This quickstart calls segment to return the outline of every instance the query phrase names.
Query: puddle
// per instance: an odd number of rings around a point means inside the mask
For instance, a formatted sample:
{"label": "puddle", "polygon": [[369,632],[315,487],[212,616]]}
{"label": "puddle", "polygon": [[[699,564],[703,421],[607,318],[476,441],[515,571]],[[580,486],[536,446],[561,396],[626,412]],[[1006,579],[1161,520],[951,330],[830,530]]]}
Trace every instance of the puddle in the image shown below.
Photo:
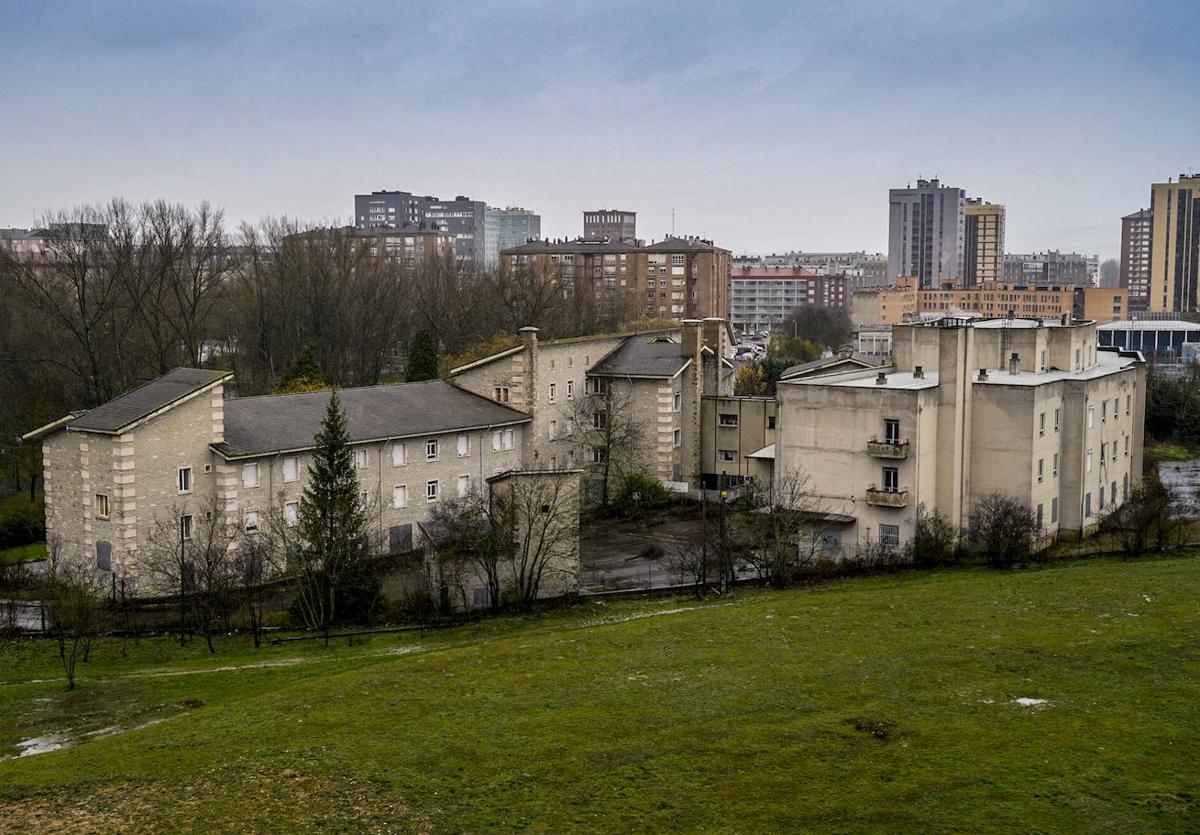
{"label": "puddle", "polygon": [[71,731],[51,732],[19,742],[15,746],[20,750],[16,754],[0,756],[0,762],[17,759],[69,748],[88,740],[105,738],[128,732],[150,727],[166,721],[173,717],[160,717],[138,724],[127,726],[110,726],[72,736]]}

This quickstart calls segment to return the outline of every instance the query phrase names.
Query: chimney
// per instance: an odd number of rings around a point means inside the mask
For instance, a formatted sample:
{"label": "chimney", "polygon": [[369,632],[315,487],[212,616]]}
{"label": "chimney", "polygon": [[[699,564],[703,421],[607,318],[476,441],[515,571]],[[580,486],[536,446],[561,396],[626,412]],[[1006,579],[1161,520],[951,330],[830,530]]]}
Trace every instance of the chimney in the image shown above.
{"label": "chimney", "polygon": [[527,345],[537,345],[539,328],[532,326],[526,326],[519,329],[519,334],[523,343]]}
{"label": "chimney", "polygon": [[886,385],[888,380],[887,379],[887,375],[883,372],[878,372],[875,382],[876,385]]}
{"label": "chimney", "polygon": [[987,369],[985,368],[980,368],[978,372],[978,381],[988,381]]}
{"label": "chimney", "polygon": [[681,356],[685,359],[698,359],[702,343],[702,320],[694,319],[686,319],[682,321],[680,349]]}
{"label": "chimney", "polygon": [[913,371],[913,379],[924,379],[923,366],[919,365],[915,365]]}
{"label": "chimney", "polygon": [[1009,375],[1017,375],[1019,372],[1019,354],[1015,352],[1011,354],[1009,361]]}

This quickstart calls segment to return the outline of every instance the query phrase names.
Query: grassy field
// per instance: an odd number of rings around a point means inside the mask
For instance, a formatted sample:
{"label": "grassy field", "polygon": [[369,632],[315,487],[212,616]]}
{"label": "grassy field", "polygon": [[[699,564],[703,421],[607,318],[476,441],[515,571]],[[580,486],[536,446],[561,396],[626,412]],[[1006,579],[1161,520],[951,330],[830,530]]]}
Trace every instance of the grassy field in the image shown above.
{"label": "grassy field", "polygon": [[14,547],[6,549],[0,549],[0,565],[13,564],[46,559],[46,545],[43,541]]}
{"label": "grassy field", "polygon": [[16,754],[21,741],[56,731],[64,749],[0,763],[0,830],[230,830],[643,832],[647,831],[1180,832],[1200,830],[1200,784],[1195,737],[1200,721],[1200,560],[1182,556],[1138,562],[1099,560],[1004,574],[975,569],[847,580],[808,589],[742,592],[727,601],[660,600],[589,604],[522,618],[500,619],[429,635],[379,636],[353,646],[300,644],[254,651],[239,639],[226,639],[217,658],[158,639],[98,646],[76,692],[64,692],[48,645],[24,643],[0,656],[0,754]]}

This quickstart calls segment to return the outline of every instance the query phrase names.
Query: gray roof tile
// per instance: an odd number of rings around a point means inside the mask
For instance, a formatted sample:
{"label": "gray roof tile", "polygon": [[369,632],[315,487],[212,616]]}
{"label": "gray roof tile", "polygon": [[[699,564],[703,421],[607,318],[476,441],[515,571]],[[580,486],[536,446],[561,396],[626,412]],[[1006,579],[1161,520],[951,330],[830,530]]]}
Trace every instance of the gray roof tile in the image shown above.
{"label": "gray roof tile", "polygon": [[78,430],[114,433],[144,417],[224,378],[230,376],[230,372],[188,368],[178,368],[129,392],[88,411],[68,425],[70,429]]}
{"label": "gray roof tile", "polygon": [[688,360],[681,356],[679,343],[665,340],[661,337],[632,336],[589,369],[588,374],[603,376],[626,376],[670,378],[679,372]]}
{"label": "gray roof tile", "polygon": [[[440,380],[426,382],[344,389],[338,392],[345,413],[352,442],[443,433],[529,421],[528,415]],[[311,447],[325,415],[330,392],[251,397],[229,400],[224,404],[225,442],[217,448],[230,456],[253,455]]]}

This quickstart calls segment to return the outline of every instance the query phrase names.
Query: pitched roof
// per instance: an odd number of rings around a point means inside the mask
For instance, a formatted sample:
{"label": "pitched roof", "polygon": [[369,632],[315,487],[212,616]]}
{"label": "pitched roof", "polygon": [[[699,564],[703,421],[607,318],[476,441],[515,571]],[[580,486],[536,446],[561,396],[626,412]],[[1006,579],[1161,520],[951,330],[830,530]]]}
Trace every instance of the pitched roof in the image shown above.
{"label": "pitched roof", "polygon": [[728,251],[716,246],[711,241],[693,237],[684,238],[672,236],[668,236],[661,241],[644,246],[642,251],[654,253],[667,253],[687,250],[698,251]]}
{"label": "pitched roof", "polygon": [[230,372],[188,368],[178,368],[106,403],[86,412],[69,424],[68,429],[111,433],[115,433],[145,417],[230,376]]}
{"label": "pitched roof", "polygon": [[588,370],[588,375],[670,378],[679,373],[686,365],[689,360],[681,356],[679,343],[667,340],[661,336],[647,338],[634,336],[628,338],[622,345],[612,351]]}
{"label": "pitched roof", "polygon": [[[426,382],[344,389],[337,392],[347,419],[351,443],[450,432],[531,421],[528,415],[440,380]],[[221,454],[231,457],[310,448],[320,430],[330,396],[330,391],[282,395],[272,395],[226,400],[224,408],[225,442],[214,446]]]}
{"label": "pitched roof", "polygon": [[566,241],[554,241],[543,239],[530,241],[516,246],[505,248],[501,254],[508,255],[518,254],[567,253],[575,254],[591,252],[602,253],[627,253],[641,251],[641,247],[631,241],[602,238],[589,239],[578,238]]}
{"label": "pitched roof", "polygon": [[814,376],[861,368],[870,368],[876,365],[866,355],[856,352],[848,354],[841,354],[829,357],[824,357],[787,368],[781,375],[780,379],[785,380],[799,377]]}

